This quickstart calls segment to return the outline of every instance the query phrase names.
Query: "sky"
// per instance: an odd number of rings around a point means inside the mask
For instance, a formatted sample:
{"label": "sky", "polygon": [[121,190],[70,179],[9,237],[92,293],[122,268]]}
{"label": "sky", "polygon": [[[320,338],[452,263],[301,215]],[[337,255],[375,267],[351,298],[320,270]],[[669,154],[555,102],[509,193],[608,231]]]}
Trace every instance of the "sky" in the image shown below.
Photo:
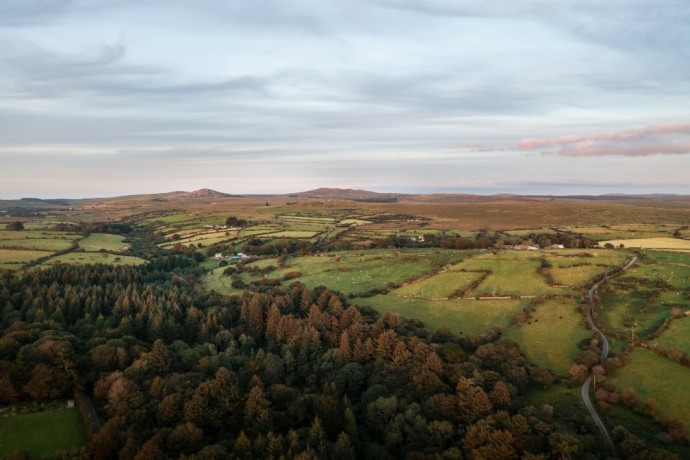
{"label": "sky", "polygon": [[0,199],[27,197],[96,197],[210,188],[229,193],[288,193],[323,187],[357,188],[384,192],[507,193],[531,194],[690,193],[690,2],[678,0],[537,1],[391,0],[158,0],[0,0]]}

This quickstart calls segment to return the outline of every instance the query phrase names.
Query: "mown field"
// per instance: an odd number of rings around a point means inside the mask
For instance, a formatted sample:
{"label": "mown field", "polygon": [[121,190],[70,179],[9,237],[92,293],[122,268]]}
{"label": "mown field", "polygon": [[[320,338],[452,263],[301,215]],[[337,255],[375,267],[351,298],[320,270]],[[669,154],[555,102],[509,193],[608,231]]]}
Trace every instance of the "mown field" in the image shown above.
{"label": "mown field", "polygon": [[0,457],[6,456],[16,450],[25,451],[33,458],[38,458],[59,450],[68,450],[85,446],[86,439],[75,409],[61,408],[12,416],[6,411],[0,415]]}

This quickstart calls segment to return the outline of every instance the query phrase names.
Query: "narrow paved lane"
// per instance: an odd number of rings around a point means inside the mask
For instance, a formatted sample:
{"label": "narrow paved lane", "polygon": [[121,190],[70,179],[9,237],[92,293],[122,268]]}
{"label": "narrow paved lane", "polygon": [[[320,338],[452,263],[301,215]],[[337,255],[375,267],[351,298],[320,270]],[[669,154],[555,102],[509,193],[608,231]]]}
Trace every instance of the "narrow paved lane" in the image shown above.
{"label": "narrow paved lane", "polygon": [[[593,376],[591,372],[582,386],[581,395],[586,407],[611,451],[615,454],[615,448],[612,440],[604,424],[599,415],[596,411],[591,401],[589,393]],[[593,331],[599,334],[601,338],[602,348],[600,359],[602,365],[609,354],[609,344],[607,339],[601,330],[596,327],[593,320],[592,314],[594,307],[594,296],[600,284],[604,282],[606,278],[593,285],[590,289],[588,294],[589,306],[586,313],[587,321]],[[635,263],[637,256],[635,256],[623,266],[621,270],[617,271],[612,275],[617,275],[623,272],[629,268]]]}

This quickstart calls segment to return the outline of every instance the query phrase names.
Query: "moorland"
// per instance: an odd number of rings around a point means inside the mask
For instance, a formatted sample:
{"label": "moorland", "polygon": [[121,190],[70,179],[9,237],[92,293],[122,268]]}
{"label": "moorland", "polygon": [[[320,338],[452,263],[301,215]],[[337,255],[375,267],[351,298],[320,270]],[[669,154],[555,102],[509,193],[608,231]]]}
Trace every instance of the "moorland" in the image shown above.
{"label": "moorland", "polygon": [[[684,391],[690,383],[690,228],[690,197],[669,195],[554,196],[382,194],[357,190],[321,189],[285,195],[233,195],[207,190],[84,200],[0,200],[0,457],[105,458],[547,458],[687,458],[690,402]],[[607,432],[598,429],[579,392],[589,375],[594,376],[590,396]],[[602,337],[587,326],[587,309],[611,346],[611,354],[601,361]],[[590,303],[587,291],[600,281]]]}

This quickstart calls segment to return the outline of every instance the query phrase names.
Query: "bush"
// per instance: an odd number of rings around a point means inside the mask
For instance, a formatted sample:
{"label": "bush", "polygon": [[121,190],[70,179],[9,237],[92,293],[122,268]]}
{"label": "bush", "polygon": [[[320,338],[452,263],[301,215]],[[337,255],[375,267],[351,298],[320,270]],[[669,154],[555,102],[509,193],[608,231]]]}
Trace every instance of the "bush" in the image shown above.
{"label": "bush", "polygon": [[6,229],[8,230],[15,231],[20,231],[24,230],[24,226],[22,222],[16,221],[18,222],[11,222],[6,225]]}

